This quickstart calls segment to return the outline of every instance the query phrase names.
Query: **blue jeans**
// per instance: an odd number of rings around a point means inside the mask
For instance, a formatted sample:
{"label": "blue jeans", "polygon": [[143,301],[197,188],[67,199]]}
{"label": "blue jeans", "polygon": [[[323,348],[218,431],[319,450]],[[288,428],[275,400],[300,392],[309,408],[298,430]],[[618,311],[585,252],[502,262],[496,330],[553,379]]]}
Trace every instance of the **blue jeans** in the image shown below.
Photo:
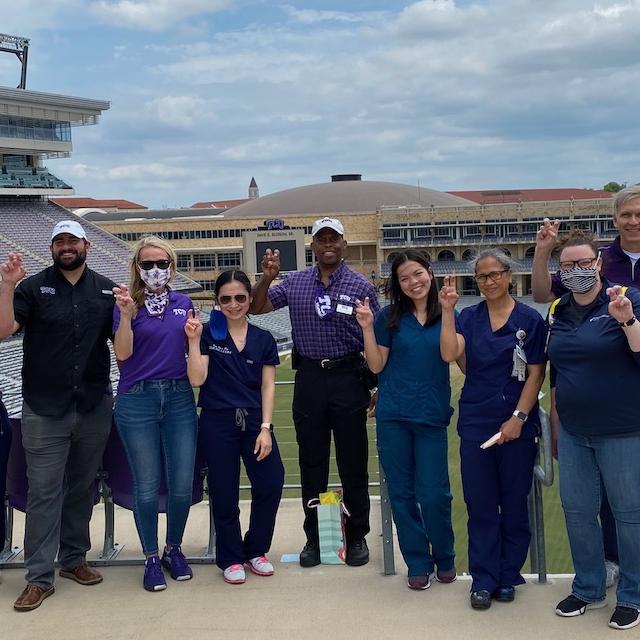
{"label": "blue jeans", "polygon": [[380,459],[386,476],[393,516],[397,529],[399,545],[408,569],[408,576],[423,575],[433,572],[435,563],[440,570],[451,570],[454,566],[454,538],[451,519],[451,497],[448,469],[447,446],[447,430],[417,423],[384,421],[378,421],[377,426],[377,443]]}
{"label": "blue jeans", "polygon": [[168,545],[180,545],[191,504],[197,437],[197,416],[193,392],[187,379],[181,380],[147,380],[137,383],[125,393],[117,396],[114,415],[117,428],[126,451],[134,481],[134,517],[144,553],[148,555],[159,552],[157,536],[159,491],[163,470],[163,463],[168,492],[167,501],[167,534],[166,541]]}
{"label": "blue jeans", "polygon": [[575,572],[572,591],[575,596],[587,602],[597,602],[605,599],[606,580],[602,532],[598,520],[603,483],[616,523],[618,542],[620,576],[617,588],[617,605],[640,609],[640,491],[640,436],[624,437],[596,437],[574,436],[562,428],[559,437],[559,463],[560,495],[564,511]]}

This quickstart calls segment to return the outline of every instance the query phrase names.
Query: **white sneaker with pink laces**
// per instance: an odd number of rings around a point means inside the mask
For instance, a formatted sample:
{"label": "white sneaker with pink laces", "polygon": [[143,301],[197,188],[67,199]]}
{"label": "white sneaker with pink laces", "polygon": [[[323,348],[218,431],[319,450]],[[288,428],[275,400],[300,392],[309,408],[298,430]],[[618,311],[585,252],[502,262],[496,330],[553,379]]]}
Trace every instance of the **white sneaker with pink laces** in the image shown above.
{"label": "white sneaker with pink laces", "polygon": [[223,573],[224,581],[230,584],[243,584],[246,579],[244,568],[241,564],[235,564],[226,568]]}
{"label": "white sneaker with pink laces", "polygon": [[270,576],[274,574],[274,570],[273,566],[269,561],[267,557],[263,555],[263,556],[256,557],[249,560],[248,563],[250,570],[255,574],[261,576]]}

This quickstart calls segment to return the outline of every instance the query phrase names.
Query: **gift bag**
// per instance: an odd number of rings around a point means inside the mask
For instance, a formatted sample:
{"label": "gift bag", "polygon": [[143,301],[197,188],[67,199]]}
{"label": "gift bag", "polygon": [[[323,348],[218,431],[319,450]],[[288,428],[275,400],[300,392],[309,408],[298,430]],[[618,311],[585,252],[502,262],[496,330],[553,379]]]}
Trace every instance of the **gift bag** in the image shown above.
{"label": "gift bag", "polygon": [[319,495],[319,498],[309,501],[308,506],[317,510],[320,556],[322,564],[341,564],[345,562],[346,551],[344,531],[344,517],[349,515],[348,511],[342,502],[342,492],[332,490]]}

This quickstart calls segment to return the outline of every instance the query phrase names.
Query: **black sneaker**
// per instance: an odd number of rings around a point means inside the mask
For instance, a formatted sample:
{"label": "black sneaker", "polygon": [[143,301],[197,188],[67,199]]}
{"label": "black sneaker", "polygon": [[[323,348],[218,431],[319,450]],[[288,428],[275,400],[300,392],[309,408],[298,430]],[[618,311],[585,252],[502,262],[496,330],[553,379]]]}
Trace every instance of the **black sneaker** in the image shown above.
{"label": "black sneaker", "polygon": [[515,597],[515,588],[510,585],[504,585],[497,588],[493,595],[495,600],[501,602],[512,602]]}
{"label": "black sneaker", "polygon": [[299,560],[300,566],[307,568],[316,566],[320,564],[320,550],[317,542],[309,540],[308,539],[303,549],[300,553]]}
{"label": "black sneaker", "polygon": [[629,629],[636,626],[640,623],[640,612],[638,609],[617,605],[615,610],[610,619],[609,624],[610,627],[623,630],[625,629]]}
{"label": "black sneaker", "polygon": [[572,617],[584,614],[587,609],[594,609],[606,606],[606,600],[598,601],[600,602],[589,603],[580,599],[572,594],[557,604],[555,611],[557,615],[565,617]]}
{"label": "black sneaker", "polygon": [[475,591],[470,594],[470,603],[472,608],[481,610],[490,608],[492,598],[491,593],[487,590],[478,590],[480,591]]}
{"label": "black sneaker", "polygon": [[365,538],[353,540],[347,547],[346,558],[345,563],[350,566],[361,566],[367,564],[369,561],[369,551]]}

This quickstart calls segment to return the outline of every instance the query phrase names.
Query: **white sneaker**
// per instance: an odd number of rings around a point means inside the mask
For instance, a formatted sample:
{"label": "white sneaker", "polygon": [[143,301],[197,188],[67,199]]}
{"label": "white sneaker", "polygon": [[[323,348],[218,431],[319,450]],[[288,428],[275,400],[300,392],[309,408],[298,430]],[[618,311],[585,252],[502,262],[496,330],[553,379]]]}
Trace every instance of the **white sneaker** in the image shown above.
{"label": "white sneaker", "polygon": [[274,570],[273,566],[269,561],[267,557],[263,555],[263,556],[256,557],[249,560],[248,563],[250,570],[255,574],[261,576],[270,576],[274,574]]}
{"label": "white sneaker", "polygon": [[606,578],[606,588],[612,587],[619,577],[620,570],[618,565],[614,562],[609,560],[605,560]]}
{"label": "white sneaker", "polygon": [[243,566],[239,564],[235,564],[226,568],[223,573],[224,581],[230,584],[241,584],[245,582],[246,578],[245,572]]}

